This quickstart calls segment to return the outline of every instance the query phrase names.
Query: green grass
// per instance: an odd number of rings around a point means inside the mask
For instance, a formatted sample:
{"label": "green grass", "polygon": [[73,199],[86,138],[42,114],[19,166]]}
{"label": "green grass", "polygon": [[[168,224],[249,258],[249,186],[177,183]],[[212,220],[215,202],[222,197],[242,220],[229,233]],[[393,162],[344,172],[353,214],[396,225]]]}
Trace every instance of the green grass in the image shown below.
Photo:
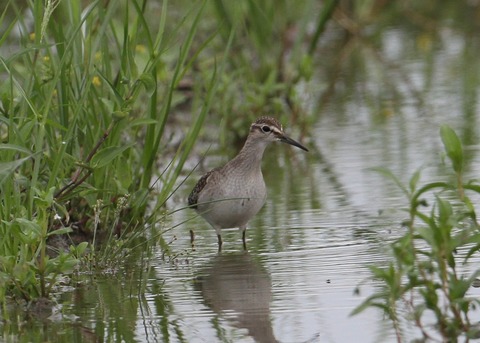
{"label": "green grass", "polygon": [[[274,112],[283,118],[291,113],[298,119],[297,105],[294,101],[294,84],[309,76],[297,67],[305,63],[304,52],[312,52],[336,2],[323,7],[310,0],[299,6],[286,1],[246,2],[242,4],[223,1],[156,2],[144,0],[122,1],[93,1],[82,6],[81,2],[31,0],[23,3],[11,0],[0,15],[0,26],[4,29],[0,41],[0,50],[13,52],[0,57],[0,204],[0,301],[4,302],[6,295],[30,299],[50,296],[60,275],[82,268],[105,268],[119,263],[131,248],[144,248],[145,244],[159,244],[167,249],[161,233],[171,229],[158,226],[168,215],[165,203],[183,183],[191,171],[185,172],[184,166],[208,116],[219,118],[220,125],[235,129],[242,128],[256,116]],[[166,135],[168,123],[178,116],[177,105],[188,104],[187,127],[176,127],[183,137],[178,145],[173,146]],[[300,34],[278,45],[278,37],[286,37],[294,22]],[[314,41],[308,43],[307,26],[312,21],[318,23]],[[53,241],[66,243],[55,250],[48,245]],[[184,81],[191,83],[190,94],[182,90]],[[157,204],[147,213],[147,204]]]}
{"label": "green grass", "polygon": [[[0,234],[1,268],[0,272],[1,300],[9,293],[25,298],[48,297],[59,274],[72,271],[87,248],[86,242],[59,252],[57,258],[47,255],[47,241],[55,235],[64,235],[80,229],[89,237],[99,238],[98,230],[120,251],[132,236],[128,232],[141,233],[144,229],[144,214],[147,203],[152,200],[151,183],[157,172],[155,163],[168,141],[163,140],[165,125],[172,112],[172,102],[179,83],[192,67],[194,61],[209,42],[194,48],[193,44],[206,2],[194,3],[181,21],[167,25],[168,1],[162,2],[159,21],[148,19],[149,4],[145,1],[109,2],[96,1],[82,9],[77,2],[45,3],[41,0],[30,3],[34,19],[34,32],[29,31],[30,23],[24,22],[23,10],[12,0],[8,9],[15,19],[1,38],[2,44],[6,44],[14,26],[22,27],[21,48],[16,53],[0,59],[0,72],[5,79],[0,90],[2,102],[0,117],[2,137],[0,164],[1,211]],[[175,152],[163,157],[171,160],[170,167],[161,177],[164,186],[157,196],[162,205],[173,191],[175,183],[204,121],[213,96],[217,74],[213,72],[210,82],[202,92],[209,99],[192,109],[192,126]],[[94,240],[90,252],[106,260],[108,251],[97,251]]]}

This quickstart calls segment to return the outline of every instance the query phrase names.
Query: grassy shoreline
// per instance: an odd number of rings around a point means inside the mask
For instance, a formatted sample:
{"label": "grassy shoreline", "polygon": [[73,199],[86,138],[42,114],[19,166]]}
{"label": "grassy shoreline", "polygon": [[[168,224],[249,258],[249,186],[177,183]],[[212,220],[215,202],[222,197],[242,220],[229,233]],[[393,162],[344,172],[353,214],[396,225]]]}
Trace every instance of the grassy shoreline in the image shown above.
{"label": "grassy shoreline", "polygon": [[[6,29],[0,40],[0,47],[17,46],[17,50],[0,59],[0,74],[2,78],[0,122],[1,138],[0,176],[1,202],[0,217],[1,303],[7,295],[27,299],[48,298],[60,276],[77,270],[83,260],[96,261],[95,266],[116,262],[132,241],[148,230],[155,231],[151,244],[167,245],[154,227],[166,215],[165,204],[182,182],[184,165],[209,113],[225,113],[219,124],[224,127],[242,128],[260,113],[275,112],[283,117],[292,112],[292,121],[308,122],[291,98],[292,87],[308,74],[296,71],[285,75],[286,63],[300,63],[299,52],[306,48],[306,26],[318,20],[316,39],[309,44],[310,55],[337,1],[330,1],[326,7],[315,7],[323,12],[305,17],[315,2],[306,2],[302,8],[283,1],[280,8],[282,15],[272,16],[273,1],[258,4],[251,2],[240,5],[203,1],[180,5],[167,2],[139,1],[113,2],[94,1],[90,3],[37,0],[23,3],[10,1],[0,16],[0,25]],[[169,137],[165,135],[168,122],[175,121],[176,107],[189,107],[187,125],[178,128],[183,137],[176,146],[170,146]],[[279,45],[271,38],[287,35],[290,22],[297,22],[301,30],[297,38],[305,43],[291,47],[292,40]],[[286,60],[286,48],[297,57]],[[146,215],[147,204],[156,206]],[[224,102],[213,100],[220,93]],[[208,25],[205,16],[213,20]]]}

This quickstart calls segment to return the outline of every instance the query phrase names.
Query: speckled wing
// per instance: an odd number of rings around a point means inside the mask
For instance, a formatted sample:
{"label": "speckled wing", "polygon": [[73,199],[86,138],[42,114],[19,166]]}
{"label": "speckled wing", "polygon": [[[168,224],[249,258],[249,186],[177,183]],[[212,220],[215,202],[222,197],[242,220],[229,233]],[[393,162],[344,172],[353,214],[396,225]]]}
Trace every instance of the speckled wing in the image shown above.
{"label": "speckled wing", "polygon": [[208,182],[208,180],[212,173],[218,169],[219,168],[215,168],[204,175],[202,176],[193,189],[188,198],[188,204],[191,208],[196,209],[197,209],[197,204],[199,195],[204,188]]}

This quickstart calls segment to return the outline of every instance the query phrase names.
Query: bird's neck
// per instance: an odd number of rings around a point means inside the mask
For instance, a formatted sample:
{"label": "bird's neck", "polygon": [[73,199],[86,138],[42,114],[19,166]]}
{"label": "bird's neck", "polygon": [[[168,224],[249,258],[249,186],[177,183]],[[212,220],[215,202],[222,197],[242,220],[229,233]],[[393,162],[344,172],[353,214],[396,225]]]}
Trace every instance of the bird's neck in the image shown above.
{"label": "bird's neck", "polygon": [[261,168],[261,164],[264,152],[268,143],[261,141],[252,139],[248,137],[242,149],[241,150],[232,162],[235,161],[235,164],[241,164],[247,166],[252,170],[259,169]]}

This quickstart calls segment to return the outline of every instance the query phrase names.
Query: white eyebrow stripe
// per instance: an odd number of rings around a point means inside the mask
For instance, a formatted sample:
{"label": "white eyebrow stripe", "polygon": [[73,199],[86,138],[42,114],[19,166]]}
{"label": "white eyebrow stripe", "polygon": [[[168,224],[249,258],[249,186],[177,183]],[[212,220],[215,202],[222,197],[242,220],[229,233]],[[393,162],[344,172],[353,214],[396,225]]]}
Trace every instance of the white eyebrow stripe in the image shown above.
{"label": "white eyebrow stripe", "polygon": [[278,127],[271,127],[272,131],[279,134],[282,134],[282,130],[277,128]]}
{"label": "white eyebrow stripe", "polygon": [[279,128],[275,125],[274,125],[267,123],[253,123],[250,130],[259,130],[263,132],[262,128],[264,127],[262,126],[268,126],[270,129],[272,133],[279,134],[283,134],[283,128],[281,127]]}

